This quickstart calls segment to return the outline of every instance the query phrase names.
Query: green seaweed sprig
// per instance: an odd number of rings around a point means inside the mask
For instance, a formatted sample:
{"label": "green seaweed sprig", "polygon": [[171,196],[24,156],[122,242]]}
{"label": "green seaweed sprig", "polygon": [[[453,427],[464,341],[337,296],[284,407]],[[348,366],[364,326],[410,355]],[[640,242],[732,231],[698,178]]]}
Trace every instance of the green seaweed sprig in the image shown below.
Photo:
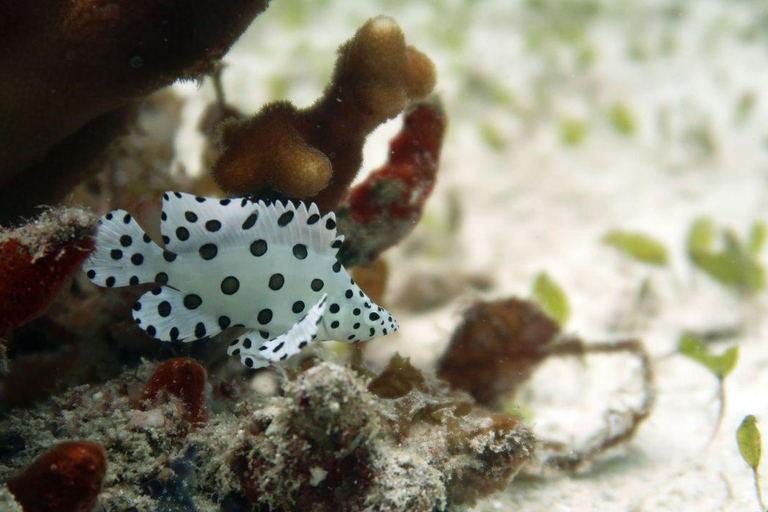
{"label": "green seaweed sprig", "polygon": [[614,248],[624,255],[639,262],[654,266],[667,266],[669,262],[668,250],[663,243],[652,237],[641,232],[629,231],[614,229],[605,234],[602,240],[605,244]]}
{"label": "green seaweed sprig", "polygon": [[547,315],[554,319],[561,328],[565,326],[570,316],[570,305],[566,293],[560,285],[551,279],[549,275],[545,272],[540,272],[535,279],[532,292],[533,298]]}
{"label": "green seaweed sprig", "polygon": [[678,352],[682,355],[708,369],[717,378],[717,397],[718,407],[716,424],[710,437],[706,444],[707,447],[714,441],[721,427],[724,417],[726,406],[725,379],[734,369],[738,360],[739,348],[735,346],[728,348],[721,354],[716,354],[710,351],[706,344],[696,335],[691,333],[684,333],[678,343]]}
{"label": "green seaweed sprig", "polygon": [[760,259],[766,240],[766,226],[760,221],[753,223],[747,239],[743,241],[730,227],[720,231],[721,244],[719,249],[714,247],[718,233],[712,220],[708,218],[698,218],[691,224],[687,239],[687,254],[694,266],[725,287],[741,297],[751,297],[766,288],[766,270]]}
{"label": "green seaweed sprig", "polygon": [[742,459],[749,465],[752,470],[757,500],[761,510],[767,510],[762,493],[758,470],[761,460],[762,451],[761,446],[761,436],[755,415],[748,415],[742,421],[736,432],[736,440]]}

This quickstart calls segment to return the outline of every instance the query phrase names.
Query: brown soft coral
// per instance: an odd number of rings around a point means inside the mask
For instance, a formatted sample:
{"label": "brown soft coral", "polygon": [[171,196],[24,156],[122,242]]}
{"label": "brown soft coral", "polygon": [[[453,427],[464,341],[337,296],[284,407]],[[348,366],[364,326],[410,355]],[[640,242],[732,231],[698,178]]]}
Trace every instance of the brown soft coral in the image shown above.
{"label": "brown soft coral", "polygon": [[334,208],[359,170],[362,160],[362,148],[368,134],[380,124],[402,112],[410,100],[422,98],[434,88],[436,72],[430,59],[414,48],[406,45],[401,29],[392,18],[380,16],[367,21],[350,40],[341,46],[334,75],[322,98],[310,108],[300,110],[285,101],[268,104],[255,116],[247,120],[230,122],[222,125],[221,136],[222,152],[213,169],[214,176],[222,190],[234,195],[250,195],[256,193],[266,196],[278,194],[297,199],[311,198],[326,211]]}
{"label": "brown soft coral", "polygon": [[[4,2],[0,9],[0,61],[3,79],[0,85],[0,203],[0,221],[16,217],[35,205],[60,199],[83,172],[98,169],[99,156],[112,138],[121,132],[125,119],[113,120],[110,113],[178,79],[199,77],[210,70],[258,13],[266,8],[268,0],[139,0],[46,0],[39,2]],[[68,144],[68,151],[78,151],[78,158],[62,169],[55,156],[56,148]],[[13,209],[7,206],[6,199],[19,195],[23,190],[26,201],[15,200]],[[50,185],[40,178],[56,177]],[[104,123],[111,129],[105,141]],[[99,122],[100,130],[90,126]]]}

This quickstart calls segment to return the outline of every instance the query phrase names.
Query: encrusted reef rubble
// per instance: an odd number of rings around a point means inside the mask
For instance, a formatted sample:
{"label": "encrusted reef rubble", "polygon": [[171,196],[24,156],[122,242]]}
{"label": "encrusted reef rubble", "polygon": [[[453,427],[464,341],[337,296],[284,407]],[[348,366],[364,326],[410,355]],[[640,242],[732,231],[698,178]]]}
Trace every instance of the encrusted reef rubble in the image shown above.
{"label": "encrusted reef rubble", "polygon": [[[45,482],[18,471],[25,467],[39,468],[49,446],[82,448],[82,443],[57,444],[77,439],[89,439],[87,446],[97,457],[103,447],[108,465],[101,489],[100,504],[107,511],[164,509],[217,510],[226,504],[228,510],[397,510],[434,511],[469,505],[489,493],[503,489],[532,453],[534,439],[530,430],[514,415],[489,413],[477,408],[466,394],[449,391],[444,383],[422,374],[397,354],[379,376],[362,376],[346,365],[308,359],[277,396],[263,397],[251,392],[238,401],[212,396],[207,402],[216,411],[205,423],[198,418],[193,430],[178,427],[194,421],[189,412],[206,405],[189,399],[200,387],[200,375],[192,361],[173,360],[160,364],[148,363],[106,384],[80,386],[31,411],[16,411],[0,423],[5,446],[12,437],[24,438],[26,450],[5,450],[0,469],[0,480],[18,474],[10,483],[12,493],[22,485],[29,491]],[[100,480],[97,468],[72,466],[73,478]],[[161,401],[146,398],[148,389],[158,390],[158,381],[168,387]],[[183,368],[182,378],[169,378],[168,367]],[[29,493],[16,495],[25,508]],[[83,489],[83,501],[93,496]]]}

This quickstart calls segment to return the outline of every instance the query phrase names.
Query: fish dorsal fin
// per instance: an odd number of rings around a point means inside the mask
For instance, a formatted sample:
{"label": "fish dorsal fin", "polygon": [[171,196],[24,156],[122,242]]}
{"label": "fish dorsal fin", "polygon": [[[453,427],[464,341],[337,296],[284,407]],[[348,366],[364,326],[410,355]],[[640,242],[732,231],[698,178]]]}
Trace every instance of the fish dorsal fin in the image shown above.
{"label": "fish dorsal fin", "polygon": [[176,253],[197,252],[202,244],[211,242],[227,245],[238,242],[250,217],[256,210],[255,204],[248,199],[240,198],[222,199],[201,197],[181,192],[166,192],[163,196],[163,202],[161,218],[161,231],[166,249]]}
{"label": "fish dorsal fin", "polygon": [[267,241],[284,245],[293,245],[297,243],[304,243],[308,249],[317,254],[330,255],[335,256],[345,237],[337,236],[335,214],[331,212],[321,216],[316,203],[310,203],[308,207],[304,202],[299,202],[298,206],[290,202],[275,201],[270,203],[259,201],[257,204],[265,222],[261,225],[262,233]]}
{"label": "fish dorsal fin", "polygon": [[300,321],[293,325],[287,333],[265,342],[261,340],[256,332],[247,333],[233,342],[228,349],[228,354],[238,356],[245,365],[252,368],[265,366],[264,361],[275,362],[282,361],[298,353],[316,338],[322,318],[325,313],[328,295],[324,293],[321,298]]}
{"label": "fish dorsal fin", "polygon": [[250,244],[261,238],[269,244],[273,243],[292,246],[298,243],[306,245],[307,249],[319,254],[335,255],[343,240],[343,236],[337,236],[335,216],[332,212],[322,216],[314,202],[308,206],[301,201],[297,206],[289,202],[276,201],[268,203],[262,201],[254,202],[246,198],[217,199],[200,197],[180,192],[166,192],[163,197],[163,212],[161,218],[161,232],[167,249],[175,253],[197,252],[205,243],[214,243],[223,246]]}

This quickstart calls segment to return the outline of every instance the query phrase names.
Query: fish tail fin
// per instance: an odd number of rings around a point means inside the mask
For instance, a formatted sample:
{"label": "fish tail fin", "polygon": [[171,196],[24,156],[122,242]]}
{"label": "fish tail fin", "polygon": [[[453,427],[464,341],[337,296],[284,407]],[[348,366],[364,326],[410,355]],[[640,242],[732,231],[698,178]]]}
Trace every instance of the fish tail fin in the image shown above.
{"label": "fish tail fin", "polygon": [[99,286],[116,287],[156,282],[162,266],[162,257],[163,251],[142,229],[129,213],[123,210],[116,210],[100,218],[96,239],[95,249],[82,268],[90,280]]}

